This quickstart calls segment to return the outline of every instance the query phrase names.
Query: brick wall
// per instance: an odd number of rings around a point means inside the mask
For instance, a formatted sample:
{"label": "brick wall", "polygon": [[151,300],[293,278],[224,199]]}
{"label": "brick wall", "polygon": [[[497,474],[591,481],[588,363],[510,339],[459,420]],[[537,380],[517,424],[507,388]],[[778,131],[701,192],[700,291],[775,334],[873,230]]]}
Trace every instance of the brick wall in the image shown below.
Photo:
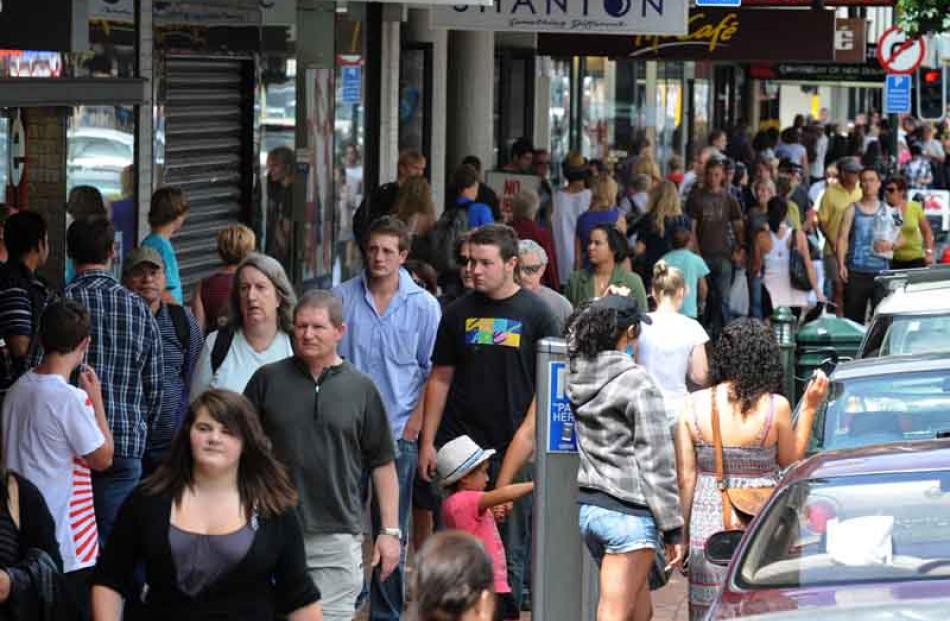
{"label": "brick wall", "polygon": [[46,217],[49,229],[50,258],[40,273],[56,287],[62,287],[65,262],[66,144],[66,109],[53,107],[23,108],[23,119],[27,138],[26,143],[26,208],[42,213]]}

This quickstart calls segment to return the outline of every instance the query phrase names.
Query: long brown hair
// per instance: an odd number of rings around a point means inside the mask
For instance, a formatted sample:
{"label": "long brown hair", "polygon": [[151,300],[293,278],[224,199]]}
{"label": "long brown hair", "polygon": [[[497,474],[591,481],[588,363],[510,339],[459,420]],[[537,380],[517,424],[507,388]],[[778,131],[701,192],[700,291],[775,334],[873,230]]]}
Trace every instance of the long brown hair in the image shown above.
{"label": "long brown hair", "polygon": [[144,483],[144,492],[154,495],[170,494],[177,504],[181,501],[185,489],[194,484],[194,457],[191,450],[190,432],[198,413],[203,410],[216,421],[241,438],[243,444],[238,469],[238,491],[249,520],[255,511],[265,518],[276,516],[296,506],[298,497],[285,468],[273,455],[270,442],[264,432],[254,406],[241,394],[227,390],[211,389],[199,396],[189,407],[183,424],[172,442],[168,457]]}

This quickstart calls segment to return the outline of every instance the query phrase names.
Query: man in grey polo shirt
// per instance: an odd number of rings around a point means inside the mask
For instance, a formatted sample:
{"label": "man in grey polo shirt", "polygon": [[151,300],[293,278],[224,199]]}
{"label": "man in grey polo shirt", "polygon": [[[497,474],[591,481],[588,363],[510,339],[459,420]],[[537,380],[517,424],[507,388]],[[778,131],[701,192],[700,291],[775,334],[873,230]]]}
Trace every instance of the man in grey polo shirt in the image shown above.
{"label": "man in grey polo shirt", "polygon": [[394,443],[383,403],[372,381],[338,356],[337,346],[346,331],[340,300],[327,291],[310,291],[301,298],[294,311],[294,356],[259,368],[247,385],[244,393],[258,408],[264,429],[273,442],[276,455],[287,465],[300,496],[299,511],[304,532],[308,568],[321,593],[325,621],[351,621],[363,581],[362,558],[362,507],[360,503],[360,482],[363,471],[370,471],[383,525],[375,543],[373,564],[380,564],[380,579],[385,580],[399,561],[401,532],[398,527],[398,485],[394,461]]}

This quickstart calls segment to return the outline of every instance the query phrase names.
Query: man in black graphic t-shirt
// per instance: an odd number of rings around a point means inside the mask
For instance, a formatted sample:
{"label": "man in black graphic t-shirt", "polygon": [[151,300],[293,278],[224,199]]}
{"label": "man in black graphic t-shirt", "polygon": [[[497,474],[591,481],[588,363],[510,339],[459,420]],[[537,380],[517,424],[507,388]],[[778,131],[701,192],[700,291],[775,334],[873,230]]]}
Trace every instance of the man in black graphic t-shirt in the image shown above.
{"label": "man in black graphic t-shirt", "polygon": [[[435,471],[435,447],[466,433],[481,446],[498,451],[491,472],[497,471],[498,462],[526,413],[533,404],[535,388],[536,344],[540,339],[558,335],[558,322],[543,300],[515,283],[514,274],[518,260],[518,238],[509,226],[490,224],[474,230],[469,236],[470,264],[474,291],[458,299],[445,309],[439,327],[432,359],[433,368],[426,394],[425,417],[420,446],[419,473],[428,480]],[[516,601],[520,599],[527,538],[528,506],[521,502],[503,528],[508,557],[509,579]]]}

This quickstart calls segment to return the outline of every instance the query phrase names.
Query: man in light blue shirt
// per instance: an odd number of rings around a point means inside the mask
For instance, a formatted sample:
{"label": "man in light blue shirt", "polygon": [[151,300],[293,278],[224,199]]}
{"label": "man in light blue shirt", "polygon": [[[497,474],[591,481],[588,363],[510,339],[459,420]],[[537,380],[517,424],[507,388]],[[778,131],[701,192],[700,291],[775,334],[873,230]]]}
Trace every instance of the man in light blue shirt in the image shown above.
{"label": "man in light blue shirt", "polygon": [[[431,356],[441,315],[439,304],[433,296],[414,283],[408,272],[402,268],[408,254],[410,239],[407,227],[395,217],[385,216],[371,223],[365,247],[366,268],[363,273],[334,288],[334,294],[341,298],[347,331],[339,346],[339,354],[373,380],[383,400],[397,446],[396,468],[399,481],[399,518],[401,534],[402,556],[399,566],[385,582],[380,582],[375,572],[370,589],[370,620],[375,621],[399,621],[403,608],[406,531],[411,505],[411,495],[418,454],[417,441],[422,422],[424,388],[431,369]],[[374,531],[379,529],[379,512],[373,506]]]}

